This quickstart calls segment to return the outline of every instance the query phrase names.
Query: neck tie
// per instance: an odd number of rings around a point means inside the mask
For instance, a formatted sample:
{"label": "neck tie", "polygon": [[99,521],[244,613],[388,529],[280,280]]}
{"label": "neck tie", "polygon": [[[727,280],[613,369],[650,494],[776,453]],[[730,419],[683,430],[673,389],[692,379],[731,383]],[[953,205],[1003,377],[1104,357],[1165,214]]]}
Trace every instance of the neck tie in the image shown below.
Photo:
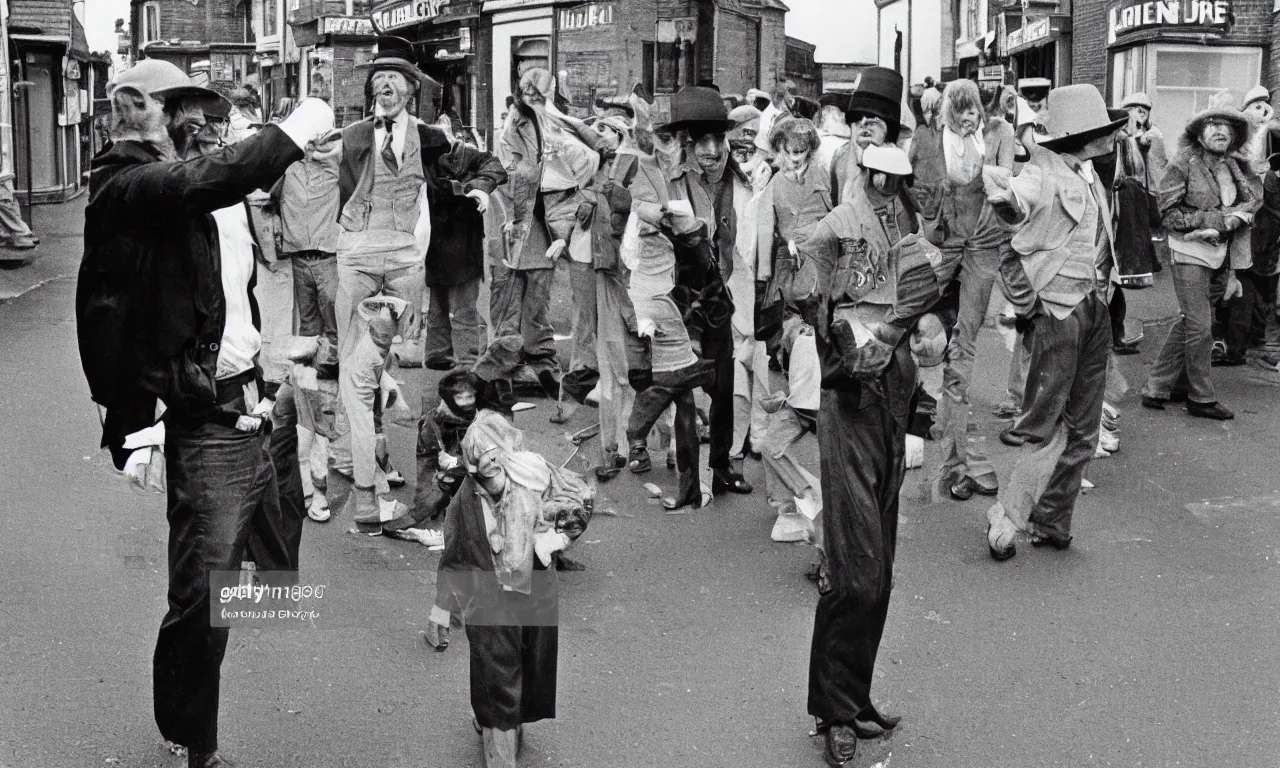
{"label": "neck tie", "polygon": [[384,161],[393,173],[398,173],[398,160],[392,146],[393,134],[394,118],[384,117],[379,117],[375,119],[375,128],[382,128],[385,132],[385,137],[380,150],[381,156]]}

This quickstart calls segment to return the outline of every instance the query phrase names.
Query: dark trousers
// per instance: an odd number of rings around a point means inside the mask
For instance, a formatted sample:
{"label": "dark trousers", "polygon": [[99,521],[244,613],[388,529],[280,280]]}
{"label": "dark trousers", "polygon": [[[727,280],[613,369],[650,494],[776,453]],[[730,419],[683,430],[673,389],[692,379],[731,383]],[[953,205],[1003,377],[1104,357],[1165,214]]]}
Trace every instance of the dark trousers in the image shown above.
{"label": "dark trousers", "polygon": [[559,372],[552,326],[549,317],[550,296],[555,269],[512,270],[501,265],[494,265],[492,271],[490,309],[492,333],[488,348],[474,369],[477,374],[490,381],[511,376],[522,363],[527,363],[537,373],[544,371]]}
{"label": "dark trousers", "polygon": [[481,281],[479,277],[457,285],[429,285],[429,306],[427,314],[424,358],[427,363],[449,363],[468,368],[474,365],[479,355],[480,317],[477,306]]}
{"label": "dark trousers", "polygon": [[[1065,446],[1044,483],[1034,480],[1022,483],[1011,480],[1011,486],[1044,487],[1038,498],[1029,493],[1021,498],[1034,500],[1027,519],[1039,533],[1059,541],[1069,539],[1074,506],[1088,462],[1094,454],[1099,435],[1106,381],[1107,362],[1111,346],[1110,313],[1106,302],[1098,293],[1090,293],[1066,319],[1060,320],[1043,311],[1035,317],[1030,337],[1031,355],[1023,413],[1012,431],[1026,438],[1019,461],[1036,453],[1041,446],[1050,443],[1059,429],[1065,430]],[[1000,500],[1008,506],[1007,498],[1020,495],[1013,488],[1009,497],[1002,496]],[[1015,465],[1014,474],[1019,476],[1019,467]]]}
{"label": "dark trousers", "polygon": [[168,424],[166,450],[169,536],[168,553],[169,574],[168,609],[160,628],[153,660],[154,710],[162,736],[195,752],[216,752],[220,670],[230,630],[210,627],[209,571],[239,569],[253,528],[278,507],[277,483],[265,432],[247,433],[212,423],[184,429]]}
{"label": "dark trousers", "polygon": [[1127,314],[1127,304],[1124,291],[1121,287],[1115,286],[1109,305],[1109,313],[1113,345],[1121,345],[1125,336],[1125,321]]}
{"label": "dark trousers", "polygon": [[1243,270],[1236,273],[1242,285],[1242,295],[1227,302],[1228,315],[1225,338],[1228,356],[1242,360],[1250,348],[1261,343],[1266,327],[1268,310],[1274,306],[1276,298],[1277,276],[1268,277],[1258,275],[1249,270]]}
{"label": "dark trousers", "polygon": [[682,498],[695,485],[699,483],[698,472],[700,445],[697,429],[697,416],[693,390],[689,385],[662,380],[679,376],[680,372],[655,374],[655,384],[636,394],[627,428],[627,436],[629,443],[646,439],[653,427],[670,404],[674,403],[676,411],[673,437],[676,449],[677,467],[680,478],[680,486],[676,498]]}
{"label": "dark trousers", "polygon": [[915,367],[904,345],[887,371],[876,381],[841,390],[823,389],[817,418],[823,509],[823,544],[832,591],[819,597],[814,622],[809,674],[808,712],[826,725],[851,725],[854,721],[879,719],[869,693],[890,601],[896,545],[899,493],[905,474],[905,427],[915,383]]}
{"label": "dark trousers", "polygon": [[328,336],[334,345],[337,341],[337,325],[335,307],[338,283],[336,254],[319,251],[303,251],[290,254],[292,267],[294,300],[297,336]]}
{"label": "dark trousers", "polygon": [[702,358],[714,360],[714,380],[710,387],[704,387],[704,391],[712,399],[708,417],[710,421],[709,467],[713,469],[729,468],[733,442],[734,396],[734,372],[733,345],[731,327],[711,333],[704,333],[702,337]]}
{"label": "dark trousers", "polygon": [[269,440],[269,453],[275,471],[279,503],[273,507],[265,501],[252,527],[247,546],[248,557],[259,569],[296,571],[299,567],[299,554],[306,510],[298,451],[298,421],[294,390],[291,384],[285,383],[276,391],[274,407],[271,414],[272,430]]}

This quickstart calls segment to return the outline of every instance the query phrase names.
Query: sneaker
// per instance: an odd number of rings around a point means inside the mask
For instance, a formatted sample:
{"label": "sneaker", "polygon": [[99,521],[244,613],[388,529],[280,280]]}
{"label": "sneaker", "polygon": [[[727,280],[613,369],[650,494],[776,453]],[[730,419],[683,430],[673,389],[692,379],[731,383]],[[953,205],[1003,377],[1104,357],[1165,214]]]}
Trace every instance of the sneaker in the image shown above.
{"label": "sneaker", "polygon": [[790,511],[777,515],[771,534],[771,540],[780,543],[804,543],[810,541],[814,535],[813,523],[804,516],[794,511],[794,506]]}
{"label": "sneaker", "polygon": [[1092,458],[1097,459],[1103,459],[1108,458],[1112,455],[1109,451],[1105,450],[1100,443],[1096,448],[1094,454]]}
{"label": "sneaker", "polygon": [[313,494],[307,510],[307,514],[310,519],[318,523],[324,523],[330,520],[332,516],[331,510],[328,504],[326,496],[320,492]]}
{"label": "sneaker", "polygon": [[1100,432],[1099,446],[1111,454],[1119,451],[1119,437],[1114,433],[1104,428]]}

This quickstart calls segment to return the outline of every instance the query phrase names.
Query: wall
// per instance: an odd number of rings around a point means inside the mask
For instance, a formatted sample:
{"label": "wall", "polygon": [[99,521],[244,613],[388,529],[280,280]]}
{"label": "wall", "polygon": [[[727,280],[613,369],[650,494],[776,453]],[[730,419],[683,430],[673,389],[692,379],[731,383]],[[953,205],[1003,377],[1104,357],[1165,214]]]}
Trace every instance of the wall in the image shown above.
{"label": "wall", "polygon": [[[1114,4],[1101,0],[1087,0],[1073,3],[1072,82],[1093,84],[1107,94],[1107,67],[1110,55],[1106,45],[1108,37],[1108,9]],[[1231,4],[1236,24],[1226,36],[1209,36],[1205,44],[1270,46],[1273,34],[1272,12],[1273,4],[1272,0],[1236,0]],[[1275,61],[1264,52],[1262,81],[1273,89],[1280,85],[1280,69]],[[1138,40],[1153,37],[1152,33],[1141,33],[1133,36]]]}
{"label": "wall", "polygon": [[931,76],[937,81],[944,66],[954,68],[954,35],[948,41],[942,37],[942,14],[940,0],[912,0],[910,48],[911,52],[909,70],[904,73],[907,85],[923,82],[924,76]]}

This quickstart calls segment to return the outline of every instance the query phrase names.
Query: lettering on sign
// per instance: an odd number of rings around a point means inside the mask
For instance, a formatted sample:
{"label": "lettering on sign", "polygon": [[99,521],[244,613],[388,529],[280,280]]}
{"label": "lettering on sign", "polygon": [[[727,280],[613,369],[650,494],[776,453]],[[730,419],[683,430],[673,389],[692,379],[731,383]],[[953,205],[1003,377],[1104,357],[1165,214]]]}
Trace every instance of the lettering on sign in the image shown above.
{"label": "lettering on sign", "polygon": [[1048,16],[1027,20],[1023,27],[1008,33],[1006,43],[1006,49],[1011,50],[1049,38],[1051,31],[1051,22]]}
{"label": "lettering on sign", "polygon": [[370,35],[374,34],[373,24],[369,19],[349,17],[324,17],[321,30],[321,34]]}
{"label": "lettering on sign", "polygon": [[1232,17],[1232,0],[1148,0],[1144,2],[1132,2],[1119,4],[1109,10],[1109,43],[1114,43],[1121,36],[1141,30],[1155,28],[1181,28],[1185,29],[1204,28],[1225,28]]}
{"label": "lettering on sign", "polygon": [[608,4],[592,4],[583,7],[561,10],[559,29],[569,31],[586,29],[598,26],[614,24],[615,10],[613,3]]}
{"label": "lettering on sign", "polygon": [[449,0],[412,0],[412,1],[381,9],[375,10],[372,16],[372,23],[377,30],[382,32],[416,24],[433,18],[440,14],[442,8],[448,4]]}

